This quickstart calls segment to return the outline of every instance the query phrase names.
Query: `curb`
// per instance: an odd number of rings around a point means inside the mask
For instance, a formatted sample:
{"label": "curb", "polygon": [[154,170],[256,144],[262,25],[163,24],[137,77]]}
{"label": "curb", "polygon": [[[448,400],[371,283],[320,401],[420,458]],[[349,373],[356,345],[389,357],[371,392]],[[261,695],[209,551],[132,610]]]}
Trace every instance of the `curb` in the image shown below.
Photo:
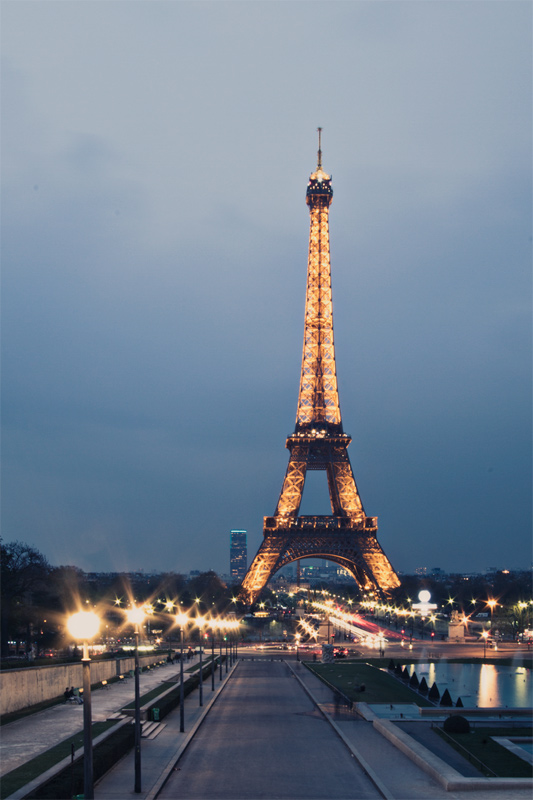
{"label": "curb", "polygon": [[533,788],[533,780],[529,778],[499,778],[479,777],[469,778],[463,776],[437,756],[400,729],[391,720],[373,719],[374,728],[420,768],[428,774],[442,786],[447,791],[482,790],[519,789]]}
{"label": "curb", "polygon": [[190,743],[196,732],[204,720],[213,705],[216,701],[227,684],[229,679],[233,674],[239,662],[237,661],[225,677],[223,683],[219,685],[218,689],[215,693],[203,707],[203,711],[201,715],[186,734],[184,738],[179,744],[164,768],[159,777],[148,793],[144,796],[144,800],[154,800],[162,789],[177,762]]}
{"label": "curb", "polygon": [[316,699],[309,688],[304,682],[296,673],[291,665],[287,662],[285,662],[304,690],[339,737],[351,753],[385,800],[395,800],[394,796],[387,788],[372,768],[366,761],[362,755],[345,736],[328,713],[324,709]]}

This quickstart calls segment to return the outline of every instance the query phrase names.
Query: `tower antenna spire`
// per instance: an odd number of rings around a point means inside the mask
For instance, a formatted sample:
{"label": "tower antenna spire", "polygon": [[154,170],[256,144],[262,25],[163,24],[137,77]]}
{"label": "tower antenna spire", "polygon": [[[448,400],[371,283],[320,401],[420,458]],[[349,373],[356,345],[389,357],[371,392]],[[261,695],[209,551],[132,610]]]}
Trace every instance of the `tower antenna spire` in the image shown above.
{"label": "tower antenna spire", "polygon": [[318,132],[318,159],[317,170],[322,168],[322,160],[321,141],[321,137],[322,129],[323,128],[319,127],[317,128]]}

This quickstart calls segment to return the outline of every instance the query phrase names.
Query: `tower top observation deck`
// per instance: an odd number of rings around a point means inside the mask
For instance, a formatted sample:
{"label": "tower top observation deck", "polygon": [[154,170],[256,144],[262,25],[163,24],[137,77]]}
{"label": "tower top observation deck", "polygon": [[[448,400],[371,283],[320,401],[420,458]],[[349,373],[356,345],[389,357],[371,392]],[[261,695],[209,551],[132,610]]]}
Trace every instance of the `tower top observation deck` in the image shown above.
{"label": "tower top observation deck", "polygon": [[329,206],[332,201],[333,191],[331,185],[331,176],[324,172],[322,168],[321,133],[322,128],[318,127],[319,141],[317,167],[316,171],[311,174],[308,185],[306,195],[306,201],[308,205],[325,204]]}

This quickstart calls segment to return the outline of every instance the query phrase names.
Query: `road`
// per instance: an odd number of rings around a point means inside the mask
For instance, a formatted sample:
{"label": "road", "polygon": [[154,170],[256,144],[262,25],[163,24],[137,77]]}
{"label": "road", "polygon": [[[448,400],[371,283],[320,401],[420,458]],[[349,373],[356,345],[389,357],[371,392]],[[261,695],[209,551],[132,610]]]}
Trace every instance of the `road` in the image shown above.
{"label": "road", "polygon": [[224,692],[223,702],[216,702],[158,798],[171,798],[231,800],[268,799],[343,800],[356,797],[360,800],[382,797],[311,700],[285,663],[271,659],[271,654],[262,661],[260,653],[253,659],[242,660]]}

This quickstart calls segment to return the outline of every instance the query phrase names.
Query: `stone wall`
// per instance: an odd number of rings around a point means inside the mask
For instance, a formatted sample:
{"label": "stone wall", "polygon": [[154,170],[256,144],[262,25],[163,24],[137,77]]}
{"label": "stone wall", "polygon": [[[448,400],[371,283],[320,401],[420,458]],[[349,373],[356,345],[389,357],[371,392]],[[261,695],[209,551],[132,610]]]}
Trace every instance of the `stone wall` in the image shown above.
{"label": "stone wall", "polygon": [[[0,678],[0,714],[4,715],[61,696],[67,687],[82,688],[82,663],[78,663],[22,668],[2,671]],[[134,669],[134,657],[97,661],[91,661],[91,684],[110,679]],[[140,656],[140,666],[146,666],[164,660],[165,656],[159,654]]]}

